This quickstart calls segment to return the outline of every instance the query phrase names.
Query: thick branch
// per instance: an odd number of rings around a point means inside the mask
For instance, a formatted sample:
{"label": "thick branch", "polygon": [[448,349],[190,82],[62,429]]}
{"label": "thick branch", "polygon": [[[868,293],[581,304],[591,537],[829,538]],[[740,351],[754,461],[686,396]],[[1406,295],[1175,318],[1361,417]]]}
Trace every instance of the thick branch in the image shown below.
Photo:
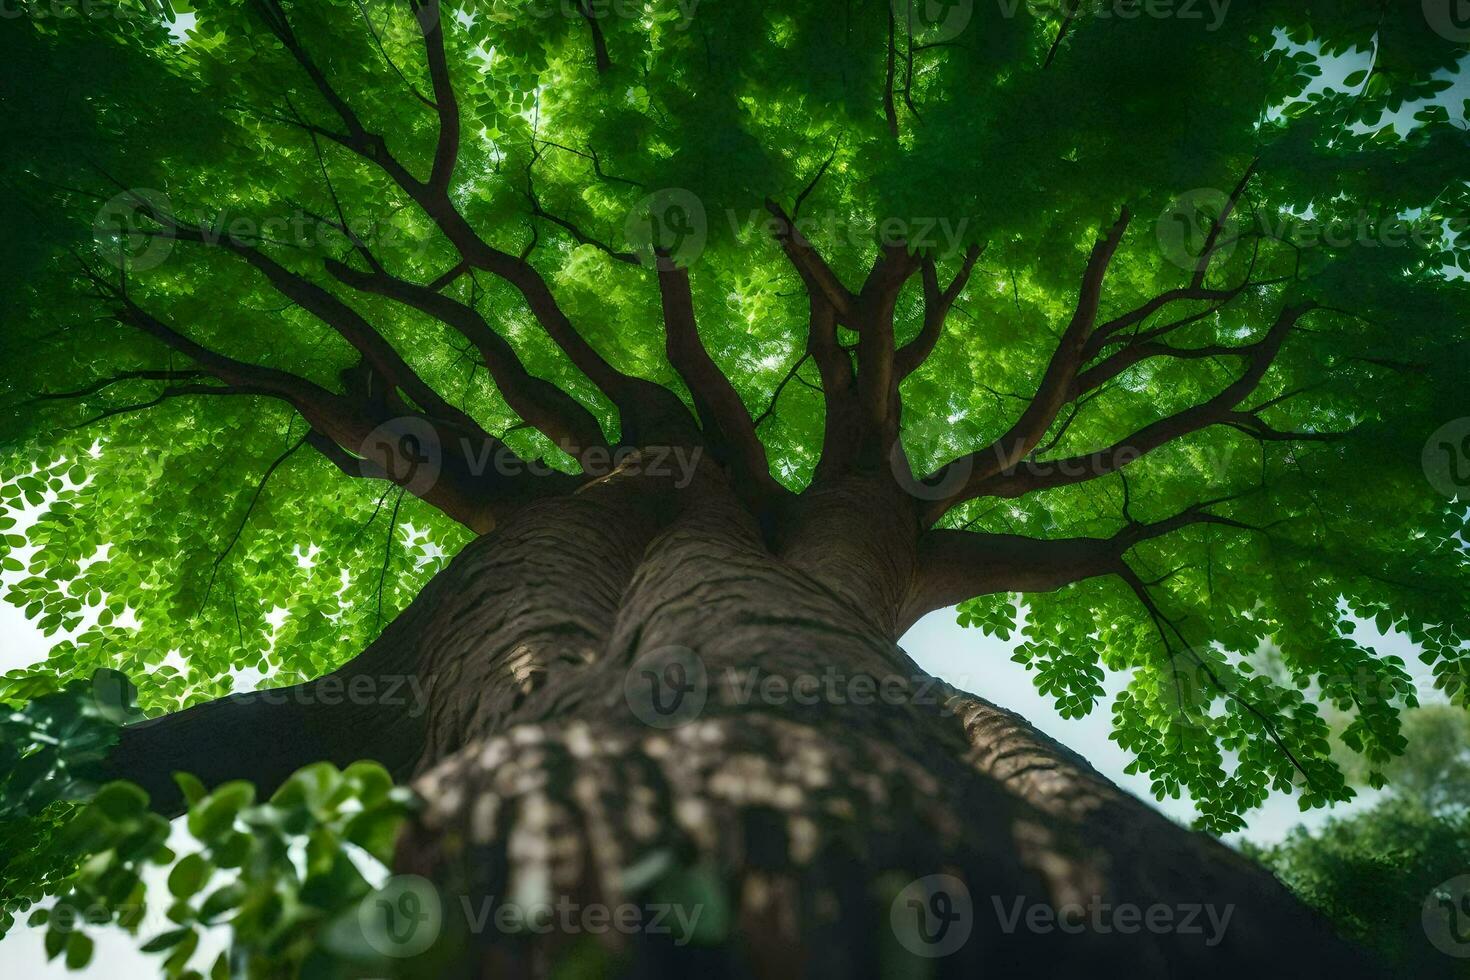
{"label": "thick branch", "polygon": [[439,127],[434,158],[428,185],[435,193],[446,193],[450,185],[458,155],[461,137],[461,125],[457,97],[452,84],[444,46],[444,28],[442,20],[440,0],[428,0],[421,2],[413,1],[412,8],[424,40],[425,54],[433,90]]}
{"label": "thick branch", "polygon": [[746,407],[726,376],[711,358],[699,337],[688,271],[660,257],[657,270],[665,331],[667,357],[690,391],[706,434],[747,486],[759,487],[762,495],[777,494],[781,488],[771,476],[765,450]]}
{"label": "thick branch", "polygon": [[918,259],[909,254],[904,244],[880,246],[879,253],[858,297],[859,323],[857,397],[863,425],[863,438],[860,445],[861,464],[869,467],[885,456],[897,438],[900,411],[895,359],[894,311],[901,288],[919,265]]}
{"label": "thick branch", "polygon": [[776,220],[775,236],[810,291],[819,292],[842,324],[855,327],[858,320],[856,313],[857,299],[841,282],[814,247],[797,228],[793,221],[775,201],[767,200],[766,208]]}
{"label": "thick branch", "polygon": [[428,412],[476,437],[488,436],[471,417],[449,403],[421,378],[383,336],[356,311],[316,283],[287,269],[259,249],[232,235],[210,236],[201,229],[183,224],[138,195],[132,195],[139,209],[161,225],[169,236],[209,247],[221,247],[242,258],[264,276],[278,292],[329,326],[351,345],[395,387],[400,389]]}
{"label": "thick branch", "polygon": [[[169,816],[182,813],[186,805],[172,773],[189,772],[210,788],[235,778],[253,782],[260,797],[267,796],[299,767],[324,760],[342,767],[366,758],[380,762],[400,781],[409,778],[423,745],[425,686],[402,650],[412,641],[407,632],[417,624],[405,615],[353,662],[328,675],[290,687],[236,694],[125,727],[104,765],[103,778],[132,780],[148,792],[152,809]],[[375,696],[365,698],[348,692],[364,690]]]}
{"label": "thick branch", "polygon": [[1074,312],[1041,378],[1036,393],[1012,427],[989,446],[944,468],[939,475],[940,480],[956,466],[967,468],[970,474],[954,498],[945,502],[939,513],[956,503],[973,496],[975,487],[997,474],[1012,468],[1039,445],[1065,405],[1074,397],[1074,381],[1083,361],[1085,346],[1095,324],[1106,273],[1130,221],[1129,210],[1125,207],[1107,234],[1095,243],[1084,272]]}
{"label": "thick branch", "polygon": [[[627,419],[648,413],[650,403],[658,403],[658,412],[667,413],[668,401],[652,389],[657,387],[616,370],[586,342],[557,303],[542,275],[524,259],[494,248],[477,233],[452,202],[444,187],[418,179],[390,152],[382,135],[368,131],[347,102],[343,99],[294,36],[276,0],[254,0],[272,31],[283,43],[348,129],[346,135],[301,123],[309,130],[331,139],[379,167],[431,219],[469,265],[503,279],[519,291],[548,336],[588,378],[613,400]],[[433,48],[442,46],[442,29],[426,35],[431,63],[437,56]],[[446,70],[435,81],[447,90],[452,87]],[[442,112],[448,103],[441,94],[441,138],[446,132]]]}
{"label": "thick branch", "polygon": [[857,447],[861,433],[852,360],[837,340],[837,313],[820,292],[810,292],[807,352],[818,367],[824,403],[823,445],[814,476],[818,480],[845,470]]}
{"label": "thick branch", "polygon": [[599,74],[605,74],[611,70],[612,65],[604,33],[598,17],[592,10],[588,0],[578,0],[578,11],[588,23],[592,39],[596,69]]}
{"label": "thick branch", "polygon": [[982,595],[1016,592],[1025,593],[1050,592],[1081,580],[1125,571],[1124,556],[1132,547],[1191,526],[1208,524],[1248,530],[1255,529],[1243,522],[1206,512],[1205,508],[1224,501],[1216,500],[1195,505],[1174,516],[1152,523],[1131,522],[1109,538],[1076,537],[1057,539],[1040,539],[1017,535],[983,533],[952,529],[931,529],[920,537],[916,574],[901,618],[904,629],[927,613]]}
{"label": "thick branch", "polygon": [[[361,354],[395,387],[399,389],[430,414],[454,424],[475,435],[486,435],[472,418],[446,400],[419,376],[385,338],[354,309],[316,283],[287,269],[258,249],[225,235],[218,241],[224,248],[239,256],[263,274],[277,291],[329,326]],[[189,229],[167,219],[177,237],[207,245],[212,244],[209,238],[195,229]]]}
{"label": "thick branch", "polygon": [[899,349],[896,355],[894,369],[899,382],[911,374],[929,357],[942,333],[948,314],[954,303],[967,284],[976,263],[984,251],[984,246],[972,245],[966,252],[959,270],[949,285],[941,289],[933,257],[926,256],[922,261],[921,272],[924,294],[924,313],[920,332],[912,341]]}
{"label": "thick branch", "polygon": [[[488,434],[479,439],[439,437],[432,420],[417,418],[436,433],[437,446],[406,445],[403,440],[383,437],[380,428],[388,420],[370,406],[329,391],[305,379],[277,370],[242,362],[205,348],[138,306],[130,297],[100,279],[93,280],[109,290],[119,305],[118,318],[186,356],[234,389],[277,397],[291,404],[306,420],[318,437],[312,442],[344,471],[353,459],[360,474],[366,461],[378,475],[406,484],[422,499],[474,530],[487,532],[500,517],[535,496],[564,492],[571,488],[551,474],[537,475]],[[434,480],[420,481],[412,479],[424,462],[442,463],[442,471]],[[326,441],[338,448],[327,452]]]}
{"label": "thick branch", "polygon": [[[1292,326],[1316,304],[1306,303],[1284,309],[1262,339],[1250,346],[1246,369],[1239,378],[1209,400],[1147,425],[1107,448],[1084,455],[1046,461],[1024,461],[1009,470],[1000,472],[974,486],[971,496],[1017,497],[1031,492],[1075,484],[1110,474],[1160,447],[1189,434],[1214,425],[1240,422],[1236,407],[1254,391],[1273,362]],[[931,514],[936,520],[942,511]]]}
{"label": "thick branch", "polygon": [[355,288],[394,299],[438,319],[476,345],[497,388],[512,410],[578,460],[587,449],[606,445],[598,422],[591,412],[555,385],[530,374],[509,343],[496,333],[475,309],[446,296],[429,286],[422,286],[383,273],[364,273],[329,259],[326,267],[333,276]]}

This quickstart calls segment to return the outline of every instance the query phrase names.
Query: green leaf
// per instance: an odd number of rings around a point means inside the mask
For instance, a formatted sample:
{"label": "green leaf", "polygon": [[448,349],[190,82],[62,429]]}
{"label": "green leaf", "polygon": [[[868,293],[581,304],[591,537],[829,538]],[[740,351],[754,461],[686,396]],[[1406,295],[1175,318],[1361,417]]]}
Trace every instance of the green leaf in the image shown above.
{"label": "green leaf", "polygon": [[201,854],[190,854],[177,863],[169,874],[167,883],[170,893],[179,898],[187,898],[200,890],[213,870],[209,861]]}
{"label": "green leaf", "polygon": [[203,784],[194,776],[185,772],[174,772],[173,777],[183,794],[186,801],[191,807],[207,796],[207,791]]}
{"label": "green leaf", "polygon": [[110,783],[101,788],[93,800],[93,805],[109,819],[119,823],[129,820],[141,814],[146,810],[148,803],[148,795],[133,783],[119,781]]}
{"label": "green leaf", "polygon": [[146,942],[140,947],[142,952],[149,953],[155,953],[173,949],[190,937],[195,935],[191,928],[185,927],[167,931],[158,935]]}
{"label": "green leaf", "polygon": [[212,921],[227,912],[239,906],[247,894],[246,886],[238,882],[233,882],[217,889],[205,898],[199,909],[199,918],[207,923]]}
{"label": "green leaf", "polygon": [[224,784],[191,807],[187,820],[188,830],[201,841],[211,842],[219,838],[231,829],[236,818],[242,810],[254,801],[254,786],[245,781],[233,781]]}
{"label": "green leaf", "polygon": [[84,933],[79,930],[71,933],[66,944],[65,964],[69,970],[80,970],[87,966],[92,958],[94,946],[93,941]]}

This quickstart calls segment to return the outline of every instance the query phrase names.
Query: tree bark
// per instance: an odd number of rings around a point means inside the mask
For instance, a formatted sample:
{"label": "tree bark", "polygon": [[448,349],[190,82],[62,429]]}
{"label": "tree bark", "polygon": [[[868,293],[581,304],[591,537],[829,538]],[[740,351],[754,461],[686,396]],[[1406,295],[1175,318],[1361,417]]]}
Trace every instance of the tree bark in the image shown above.
{"label": "tree bark", "polygon": [[[156,750],[174,767],[271,784],[312,758],[380,757],[415,787],[425,803],[400,840],[396,871],[431,881],[442,910],[433,947],[397,961],[403,976],[555,976],[569,961],[620,976],[1051,976],[1113,970],[1156,977],[1235,975],[1250,967],[1363,975],[1366,963],[1265,871],[1212,839],[1174,825],[1015,715],[926,675],[896,644],[903,607],[918,570],[919,519],[883,484],[854,477],[806,493],[782,519],[761,523],[708,465],[682,491],[632,465],[569,496],[540,501],[463,550],[367,652],[333,676],[381,692],[395,676],[413,677],[425,700],[418,714],[372,700],[309,710],[321,679],[274,697],[246,694],[126,731],[117,774],[130,775]],[[496,908],[542,909],[544,930],[496,920]],[[695,942],[680,933],[672,908],[704,920]],[[628,906],[641,925],[625,932],[606,924]],[[177,748],[214,728],[207,747]],[[606,908],[598,931],[581,914]],[[311,737],[288,735],[309,718]]]}

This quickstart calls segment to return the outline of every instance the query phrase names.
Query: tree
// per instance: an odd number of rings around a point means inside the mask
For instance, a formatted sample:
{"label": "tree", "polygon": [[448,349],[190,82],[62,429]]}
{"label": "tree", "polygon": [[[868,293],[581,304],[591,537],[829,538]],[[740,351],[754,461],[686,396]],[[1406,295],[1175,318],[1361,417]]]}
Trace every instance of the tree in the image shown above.
{"label": "tree", "polygon": [[[1394,796],[1357,816],[1332,818],[1316,834],[1298,826],[1284,842],[1251,853],[1279,875],[1299,895],[1332,919],[1342,933],[1379,951],[1400,976],[1422,970],[1436,976],[1456,966],[1464,976],[1464,960],[1451,961],[1425,937],[1424,906],[1445,885],[1464,875],[1467,828],[1465,813],[1434,815],[1410,799]],[[1446,896],[1450,908],[1463,895],[1462,885]]]}
{"label": "tree", "polygon": [[[368,890],[336,846],[344,834],[387,856],[378,816],[408,803],[359,759],[374,760],[420,800],[391,859],[453,900],[613,907],[634,899],[714,911],[694,943],[659,934],[455,928],[398,968],[439,975],[617,968],[627,972],[1042,974],[1123,964],[1155,975],[1221,974],[1260,964],[1362,970],[1362,960],[1257,865],[1160,817],[1009,711],[925,676],[896,643],[918,616],[959,603],[964,619],[1007,633],[1025,603],[1023,658],[1069,714],[1095,708],[1106,671],[1128,672],[1113,733],[1162,794],[1191,794],[1206,832],[1230,831],[1273,790],[1316,808],[1350,796],[1316,698],[1353,714],[1342,740],[1377,767],[1403,749],[1397,713],[1414,698],[1404,665],[1348,638],[1345,612],[1407,632],[1456,704],[1466,701],[1465,421],[1467,218],[1463,115],[1445,97],[1465,50],[1449,10],[1411,4],[1023,5],[483,3],[199,2],[187,30],[169,7],[29,5],[4,40],[19,109],[2,175],[14,215],[5,246],[5,501],[35,520],[6,534],[13,601],[61,640],[44,663],[6,678],[27,744],[6,760],[12,831],[66,842],[72,866],[5,872],[30,897],[80,885],[127,900],[143,857],[164,860],[158,815],[182,812],[212,849],[177,873],[177,929],[155,941],[172,973],[186,969],[205,869],[236,868],[263,891],[215,900],[264,957],[308,956],[330,894]],[[88,678],[125,690],[105,667],[136,683],[142,723],[87,702]],[[1290,684],[1253,674],[1246,657],[1268,636],[1280,646]],[[257,863],[246,856],[290,834],[310,836],[302,888],[283,844]],[[1180,920],[1203,905],[1233,912],[1213,943]],[[1128,927],[1113,915],[1157,906],[1177,917]],[[91,947],[59,932],[55,951],[84,964]],[[79,783],[115,779],[78,811]]]}
{"label": "tree", "polygon": [[1405,717],[1405,727],[1409,750],[1390,767],[1389,775],[1402,786],[1402,791],[1418,800],[1425,809],[1434,812],[1470,806],[1470,728],[1464,715],[1446,704],[1421,707]]}
{"label": "tree", "polygon": [[[1301,897],[1328,916],[1343,934],[1379,950],[1399,975],[1442,970],[1446,966],[1443,951],[1456,952],[1465,934],[1457,903],[1468,891],[1466,842],[1470,840],[1466,802],[1470,797],[1470,772],[1464,762],[1470,742],[1463,712],[1449,705],[1434,704],[1414,709],[1403,715],[1408,748],[1389,768],[1389,793],[1365,813],[1331,819],[1317,833],[1299,826],[1277,845],[1246,848],[1246,852],[1266,864]],[[1426,915],[1446,915],[1444,931],[1426,928]],[[1457,965],[1464,976],[1467,964],[1461,958]]]}

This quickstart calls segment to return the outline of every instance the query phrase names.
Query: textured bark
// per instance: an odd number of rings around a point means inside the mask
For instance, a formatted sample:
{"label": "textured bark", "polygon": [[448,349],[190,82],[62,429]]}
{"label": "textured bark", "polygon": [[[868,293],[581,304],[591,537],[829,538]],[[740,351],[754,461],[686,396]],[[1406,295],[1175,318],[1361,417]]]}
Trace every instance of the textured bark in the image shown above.
{"label": "textured bark", "polygon": [[1006,791],[1037,810],[1056,839],[1066,841],[1072,853],[1062,861],[1043,851],[1036,858],[1055,902],[1083,902],[1096,895],[1146,908],[1155,903],[1177,907],[1204,902],[1237,909],[1222,942],[1210,948],[1183,936],[1141,934],[1128,941],[1133,971],[1152,976],[1212,976],[1238,973],[1253,964],[1272,964],[1275,969],[1307,975],[1375,975],[1372,963],[1336,940],[1326,920],[1300,904],[1270,872],[1210,837],[1186,831],[1110,782],[1076,753],[1043,734],[1023,718],[974,695],[950,688],[944,705],[958,717],[972,746],[968,758],[977,771],[999,781]]}
{"label": "textured bark", "polygon": [[[455,564],[454,608],[422,634],[437,694],[415,785],[426,805],[400,843],[398,870],[428,877],[443,895],[446,932],[431,952],[402,964],[408,976],[550,976],[564,956],[585,956],[590,941],[621,976],[683,976],[695,971],[732,976],[1053,976],[1073,970],[1127,970],[1149,976],[1222,975],[1267,962],[1315,975],[1365,964],[1267,873],[1219,843],[1171,824],[1015,715],[928,678],[896,645],[897,614],[915,569],[914,518],[861,480],[807,496],[776,545],[719,479],[708,475],[682,496],[603,487],[606,498],[546,504],[470,548]],[[666,934],[516,934],[468,927],[466,909],[507,902],[644,907],[686,891],[690,876],[714,884],[700,894],[707,915],[724,905],[729,923],[718,946],[678,945]],[[1108,904],[1232,907],[1224,936],[1215,943],[1200,912],[1197,933],[1040,932],[1002,925],[1014,907]],[[971,900],[972,932],[962,947],[941,959],[913,956],[896,938],[890,917],[896,896],[908,882],[939,873],[963,880]],[[647,664],[656,676],[671,662],[703,667],[702,708],[665,726],[636,696]],[[610,508],[646,519],[598,519]]]}
{"label": "textured bark", "polygon": [[[306,761],[377,756],[414,784],[425,804],[400,841],[397,870],[429,879],[444,909],[441,939],[427,952],[399,961],[403,976],[553,976],[567,956],[623,976],[1054,976],[1087,970],[1161,977],[1234,974],[1262,963],[1315,975],[1364,972],[1364,962],[1264,871],[1217,842],[1174,825],[1015,715],[925,675],[895,643],[921,565],[915,509],[882,482],[852,476],[809,491],[780,520],[760,522],[709,464],[683,490],[630,466],[569,496],[536,502],[461,552],[374,645],[336,677],[415,677],[427,700],[417,717],[384,705],[307,706],[323,681],[302,685],[291,699],[247,694],[127,730],[117,772],[131,776],[152,752],[211,781],[242,776],[269,786]],[[646,925],[654,905],[672,903],[711,917],[718,941],[681,944],[665,932],[512,931],[482,912],[515,903],[555,907],[637,906]],[[962,881],[969,896],[968,940],[944,957],[918,956],[902,941],[894,916],[908,915],[906,885],[935,874]],[[1094,928],[1091,908],[1168,906],[1176,922],[1195,906],[1231,910],[1222,936],[1194,911],[1195,933]],[[1081,931],[1027,928],[1027,909],[1085,906]],[[651,713],[654,680],[688,687],[673,715]]]}

